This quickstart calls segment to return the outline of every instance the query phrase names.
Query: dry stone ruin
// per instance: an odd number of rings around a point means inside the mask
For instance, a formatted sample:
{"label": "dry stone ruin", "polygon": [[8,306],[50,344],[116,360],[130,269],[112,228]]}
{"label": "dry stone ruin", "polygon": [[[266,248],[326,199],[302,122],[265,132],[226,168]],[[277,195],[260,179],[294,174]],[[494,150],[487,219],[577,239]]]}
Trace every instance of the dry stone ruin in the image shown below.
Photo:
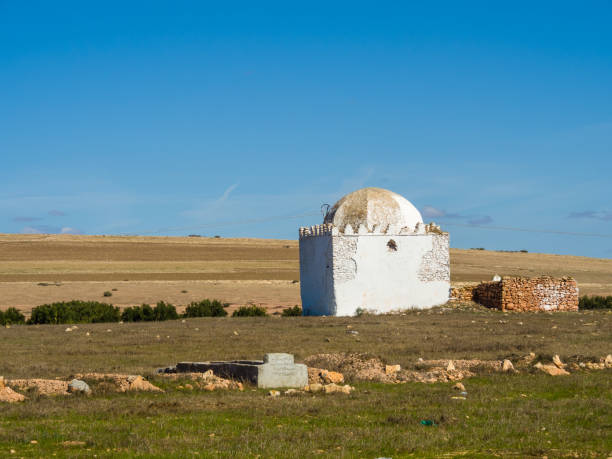
{"label": "dry stone ruin", "polygon": [[554,278],[547,276],[531,278],[504,278],[499,281],[484,282],[477,285],[451,289],[451,296],[454,300],[465,301],[473,301],[488,307],[511,311],[573,311],[578,310],[579,292],[576,281],[572,277]]}

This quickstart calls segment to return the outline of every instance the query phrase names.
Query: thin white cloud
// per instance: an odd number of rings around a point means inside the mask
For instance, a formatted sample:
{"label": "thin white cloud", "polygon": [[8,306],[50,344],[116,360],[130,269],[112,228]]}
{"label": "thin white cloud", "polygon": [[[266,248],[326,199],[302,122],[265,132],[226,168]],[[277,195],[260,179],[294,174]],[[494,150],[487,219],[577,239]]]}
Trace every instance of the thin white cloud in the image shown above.
{"label": "thin white cloud", "polygon": [[73,227],[62,227],[60,231],[61,234],[82,234],[82,232],[80,230],[72,228]]}
{"label": "thin white cloud", "polygon": [[42,234],[42,231],[38,229],[33,227],[27,226],[28,227],[24,227],[21,231],[22,234]]}
{"label": "thin white cloud", "polygon": [[216,204],[220,204],[226,201],[229,197],[232,192],[238,187],[238,183],[235,183],[228,187],[224,192],[221,197],[216,200]]}
{"label": "thin white cloud", "polygon": [[436,218],[443,217],[447,214],[444,211],[439,209],[432,206],[424,206],[422,209],[422,215],[427,218]]}

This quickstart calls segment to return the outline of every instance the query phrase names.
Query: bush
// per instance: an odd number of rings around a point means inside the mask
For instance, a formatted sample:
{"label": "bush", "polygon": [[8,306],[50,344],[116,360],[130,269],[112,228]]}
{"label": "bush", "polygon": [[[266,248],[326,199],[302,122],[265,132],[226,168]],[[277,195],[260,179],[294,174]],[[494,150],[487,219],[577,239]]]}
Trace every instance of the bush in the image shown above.
{"label": "bush", "polygon": [[579,309],[612,309],[612,296],[606,296],[608,297],[600,296],[584,296],[579,298]]}
{"label": "bush", "polygon": [[161,301],[157,303],[157,305],[153,308],[154,318],[155,321],[175,320],[179,318],[176,308],[172,304]]}
{"label": "bush", "polygon": [[67,302],[60,302],[42,305],[33,308],[28,324],[52,324],[75,323],[89,323],[118,322],[120,318],[120,313],[119,308],[109,304],[92,301],[82,301],[74,300]]}
{"label": "bush", "polygon": [[239,308],[233,312],[232,317],[246,317],[263,316],[267,316],[267,312],[265,308],[259,306],[253,305],[246,305],[248,306],[243,306]]}
{"label": "bush", "polygon": [[147,304],[142,304],[144,305],[129,307],[124,309],[121,315],[121,320],[125,322],[132,322],[153,321],[155,320],[155,316],[153,308]]}
{"label": "bush", "polygon": [[110,291],[105,291],[103,294],[104,297],[108,297],[112,296],[112,292]]}
{"label": "bush", "polygon": [[13,307],[9,307],[5,312],[0,311],[0,325],[4,325],[23,324],[25,323],[25,316],[17,309]]}
{"label": "bush", "polygon": [[223,308],[228,307],[229,303],[222,303],[218,300],[214,299],[214,300],[205,299],[198,302],[193,302],[188,305],[183,316],[186,317],[222,317],[227,316],[227,311]]}
{"label": "bush", "polygon": [[282,314],[280,314],[284,317],[301,316],[302,316],[302,309],[298,306],[296,305],[293,307],[283,309]]}
{"label": "bush", "polygon": [[157,303],[155,307],[145,304],[138,306],[129,307],[124,309],[121,315],[121,320],[125,322],[137,322],[158,321],[175,320],[179,318],[176,308],[172,304],[166,303],[162,301]]}

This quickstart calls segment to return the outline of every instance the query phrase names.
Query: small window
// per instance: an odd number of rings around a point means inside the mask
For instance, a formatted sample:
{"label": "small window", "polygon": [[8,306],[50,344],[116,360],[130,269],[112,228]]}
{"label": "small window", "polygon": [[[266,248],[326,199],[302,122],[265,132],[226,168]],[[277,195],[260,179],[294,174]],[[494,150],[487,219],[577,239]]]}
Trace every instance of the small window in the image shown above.
{"label": "small window", "polygon": [[387,246],[390,252],[391,251],[397,251],[397,246],[396,242],[392,239],[387,242]]}

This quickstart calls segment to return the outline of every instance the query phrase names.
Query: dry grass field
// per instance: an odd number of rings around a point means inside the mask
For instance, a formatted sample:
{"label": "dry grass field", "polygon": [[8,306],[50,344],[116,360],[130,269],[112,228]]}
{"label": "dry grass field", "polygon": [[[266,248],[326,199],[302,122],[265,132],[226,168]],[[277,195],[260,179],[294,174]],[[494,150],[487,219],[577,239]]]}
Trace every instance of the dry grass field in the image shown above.
{"label": "dry grass field", "polygon": [[[277,458],[474,457],[608,457],[612,451],[610,433],[612,406],[611,370],[578,371],[556,378],[531,369],[515,374],[485,373],[463,380],[468,395],[463,399],[454,399],[453,382],[390,384],[350,381],[356,389],[351,395],[308,394],[270,398],[266,391],[247,386],[244,391],[185,390],[188,380],[169,381],[154,374],[155,368],[186,360],[260,358],[264,352],[292,352],[300,362],[310,355],[325,352],[364,352],[411,369],[419,359],[508,358],[515,362],[532,350],[545,363],[557,352],[565,363],[598,358],[611,352],[612,314],[602,310],[551,314],[509,313],[477,307],[461,309],[437,308],[391,316],[323,317],[204,318],[148,323],[83,324],[70,333],[61,325],[0,327],[0,374],[7,378],[34,377],[70,379],[75,373],[93,371],[141,374],[166,391],[162,393],[109,393],[95,386],[92,396],[42,396],[32,389],[23,403],[0,406],[0,457],[272,457]],[[422,426],[421,420],[434,420],[435,426]],[[349,326],[359,334],[346,333]]]}
{"label": "dry grass field", "polygon": [[[15,306],[26,312],[38,304],[74,299],[107,301],[119,306],[168,301],[180,307],[203,298],[218,298],[231,303],[234,307],[251,302],[262,305],[273,311],[300,303],[298,241],[292,240],[238,239],[171,237],[143,237],[48,235],[0,235],[0,309]],[[530,253],[507,253],[487,251],[451,249],[451,277],[454,284],[490,280],[493,274],[531,276],[546,274],[554,276],[572,275],[577,279],[582,294],[612,295],[612,260]],[[103,297],[104,291],[112,291],[112,297]]]}
{"label": "dry grass field", "polygon": [[[612,452],[610,437],[612,403],[610,370],[574,370],[570,375],[553,377],[531,368],[515,374],[480,373],[463,381],[468,395],[457,398],[451,382],[391,384],[351,381],[356,390],[350,395],[306,394],[273,398],[249,385],[242,391],[187,390],[187,380],[171,381],[155,374],[155,369],[185,360],[252,359],[274,351],[293,353],[299,362],[316,353],[343,352],[365,353],[413,369],[420,359],[510,359],[515,363],[531,351],[544,363],[558,353],[564,362],[597,361],[611,352],[612,315],[608,310],[559,313],[506,313],[470,304],[383,316],[319,317],[202,318],[162,322],[82,324],[68,332],[65,325],[17,325],[0,329],[0,374],[7,378],[36,377],[68,380],[77,373],[92,371],[142,374],[166,392],[160,393],[113,393],[95,385],[93,395],[45,396],[31,389],[22,403],[0,405],[0,457],[323,457],[608,457]],[[33,306],[58,300],[79,299],[106,300],[120,306],[164,300],[181,306],[192,300],[217,297],[237,305],[255,301],[272,309],[299,303],[297,241],[238,239],[0,235],[0,307],[16,306],[26,312]],[[452,250],[453,283],[487,280],[493,275],[575,275],[583,293],[612,294],[612,261],[551,255]],[[422,420],[433,420],[433,426],[423,426]]]}

